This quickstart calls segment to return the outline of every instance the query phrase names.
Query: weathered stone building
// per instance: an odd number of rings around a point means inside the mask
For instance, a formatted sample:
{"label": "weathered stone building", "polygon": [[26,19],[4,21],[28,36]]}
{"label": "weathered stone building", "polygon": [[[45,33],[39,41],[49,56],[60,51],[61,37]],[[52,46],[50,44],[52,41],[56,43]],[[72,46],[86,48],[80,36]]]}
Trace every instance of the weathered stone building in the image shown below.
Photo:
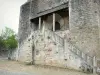
{"label": "weathered stone building", "polygon": [[28,0],[26,3],[21,6],[20,14],[19,31],[19,47],[16,53],[16,56],[15,56],[17,60],[25,62],[32,62],[35,64],[48,65],[52,66],[72,68],[80,70],[93,69],[94,65],[96,65],[97,64],[93,63],[93,57],[96,56],[99,60],[100,55],[99,46],[100,38],[99,40],[100,28],[100,0]]}

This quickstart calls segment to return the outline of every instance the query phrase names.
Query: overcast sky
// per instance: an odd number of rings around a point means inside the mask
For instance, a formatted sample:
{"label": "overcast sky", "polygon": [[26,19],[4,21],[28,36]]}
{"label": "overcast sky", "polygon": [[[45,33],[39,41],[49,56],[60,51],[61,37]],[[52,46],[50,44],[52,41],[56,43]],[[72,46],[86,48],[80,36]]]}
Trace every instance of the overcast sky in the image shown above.
{"label": "overcast sky", "polygon": [[0,31],[1,33],[1,29],[5,27],[6,26],[12,29],[16,32],[18,32],[19,16],[20,10],[20,6],[26,2],[28,0],[0,0]]}

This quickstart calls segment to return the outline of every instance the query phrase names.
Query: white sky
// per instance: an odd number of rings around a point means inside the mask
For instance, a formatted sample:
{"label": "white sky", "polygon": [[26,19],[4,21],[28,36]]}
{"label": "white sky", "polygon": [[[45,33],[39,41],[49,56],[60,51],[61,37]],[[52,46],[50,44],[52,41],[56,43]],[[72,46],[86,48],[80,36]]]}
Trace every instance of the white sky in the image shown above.
{"label": "white sky", "polygon": [[5,27],[6,26],[12,29],[17,33],[18,31],[19,18],[20,10],[20,6],[26,2],[28,0],[0,0],[0,31],[1,33],[1,29]]}

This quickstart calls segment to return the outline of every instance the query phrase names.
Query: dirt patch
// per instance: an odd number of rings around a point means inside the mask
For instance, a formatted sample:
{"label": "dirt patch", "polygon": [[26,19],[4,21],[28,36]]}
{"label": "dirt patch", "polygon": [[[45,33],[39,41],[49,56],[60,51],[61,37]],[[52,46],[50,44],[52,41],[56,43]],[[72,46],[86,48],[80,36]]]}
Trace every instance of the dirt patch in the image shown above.
{"label": "dirt patch", "polygon": [[76,71],[67,69],[51,68],[53,67],[49,68],[51,67],[47,67],[43,66],[45,67],[41,66],[43,67],[31,65],[26,65],[22,63],[14,61],[2,60],[0,60],[0,70],[5,70],[15,72],[21,72],[34,73],[38,75],[63,75],[61,74],[66,75],[94,75],[92,74],[88,74]]}

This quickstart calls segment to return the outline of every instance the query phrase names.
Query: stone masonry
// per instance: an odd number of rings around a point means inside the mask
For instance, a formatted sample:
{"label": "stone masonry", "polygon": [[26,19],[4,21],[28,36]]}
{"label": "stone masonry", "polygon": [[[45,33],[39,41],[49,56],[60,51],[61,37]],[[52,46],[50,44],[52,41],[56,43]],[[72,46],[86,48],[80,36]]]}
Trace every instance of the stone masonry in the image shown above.
{"label": "stone masonry", "polygon": [[[21,6],[20,14],[19,31],[19,45],[18,49],[14,52],[16,60],[23,61],[23,62],[32,63],[40,65],[44,65],[55,66],[59,67],[75,69],[83,71],[87,71],[91,72],[96,70],[93,69],[96,67],[96,59],[99,59],[100,57],[99,44],[100,40],[99,36],[100,32],[100,1],[98,0],[28,0],[26,3]],[[94,58],[94,57],[96,57],[95,61]]]}

